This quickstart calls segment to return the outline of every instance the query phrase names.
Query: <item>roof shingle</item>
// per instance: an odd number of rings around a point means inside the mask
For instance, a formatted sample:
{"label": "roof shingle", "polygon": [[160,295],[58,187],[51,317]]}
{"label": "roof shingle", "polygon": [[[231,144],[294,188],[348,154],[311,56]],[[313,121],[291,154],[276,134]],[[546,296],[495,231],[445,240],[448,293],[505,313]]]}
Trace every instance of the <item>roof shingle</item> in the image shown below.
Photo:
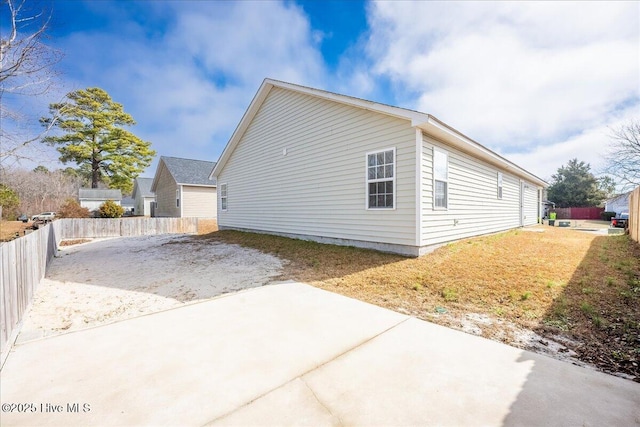
{"label": "roof shingle", "polygon": [[209,175],[216,164],[216,162],[161,156],[161,159],[175,180],[177,184],[186,185],[197,185],[216,186],[216,179],[209,180]]}

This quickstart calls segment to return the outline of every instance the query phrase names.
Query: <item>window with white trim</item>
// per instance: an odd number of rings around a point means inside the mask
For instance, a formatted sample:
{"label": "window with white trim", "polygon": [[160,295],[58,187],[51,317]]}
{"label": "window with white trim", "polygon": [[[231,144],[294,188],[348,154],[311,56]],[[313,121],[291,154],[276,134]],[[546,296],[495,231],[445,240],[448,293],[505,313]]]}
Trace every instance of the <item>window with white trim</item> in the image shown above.
{"label": "window with white trim", "polygon": [[448,154],[447,152],[434,147],[433,152],[433,168],[434,190],[434,208],[445,209],[448,207]]}
{"label": "window with white trim", "polygon": [[497,172],[497,197],[498,199],[502,199],[503,197],[503,175],[501,172]]}
{"label": "window with white trim", "polygon": [[224,211],[228,210],[227,209],[227,185],[226,183],[220,185],[220,191],[221,209]]}
{"label": "window with white trim", "polygon": [[180,206],[180,190],[178,189],[176,189],[176,207],[179,208]]}
{"label": "window with white trim", "polygon": [[381,151],[367,154],[367,205],[368,209],[393,209],[395,206],[395,149]]}

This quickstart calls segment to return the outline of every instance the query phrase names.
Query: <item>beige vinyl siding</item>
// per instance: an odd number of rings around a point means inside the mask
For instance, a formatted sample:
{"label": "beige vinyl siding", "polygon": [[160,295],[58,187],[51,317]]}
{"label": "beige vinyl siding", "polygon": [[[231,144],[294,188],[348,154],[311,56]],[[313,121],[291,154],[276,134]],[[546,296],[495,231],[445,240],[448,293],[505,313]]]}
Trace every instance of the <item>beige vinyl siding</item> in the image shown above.
{"label": "beige vinyl siding", "polygon": [[176,206],[176,191],[177,187],[176,182],[163,164],[156,186],[156,196],[157,206],[155,212],[155,216],[160,217],[180,217],[180,208]]}
{"label": "beige vinyl siding", "polygon": [[[520,179],[501,169],[454,149],[423,134],[422,161],[421,166],[423,171],[421,204],[422,210],[421,244],[425,246],[520,227]],[[448,152],[448,210],[433,210],[433,183],[432,166],[434,145]],[[503,174],[503,198],[498,200],[497,191],[497,174],[500,170]]]}
{"label": "beige vinyl siding", "polygon": [[[228,204],[226,212],[218,208],[218,220],[221,227],[243,228],[273,232],[415,246],[415,132],[408,121],[279,88],[273,88],[250,124],[236,148],[217,178],[218,182],[228,184]],[[396,209],[366,209],[366,153],[396,148]]]}
{"label": "beige vinyl siding", "polygon": [[523,194],[523,225],[525,226],[534,225],[538,223],[538,189],[531,184],[525,182],[522,184]]}
{"label": "beige vinyl siding", "polygon": [[191,186],[183,185],[182,190],[183,216],[186,217],[211,218],[216,218],[217,209],[216,208],[216,187],[211,187]]}

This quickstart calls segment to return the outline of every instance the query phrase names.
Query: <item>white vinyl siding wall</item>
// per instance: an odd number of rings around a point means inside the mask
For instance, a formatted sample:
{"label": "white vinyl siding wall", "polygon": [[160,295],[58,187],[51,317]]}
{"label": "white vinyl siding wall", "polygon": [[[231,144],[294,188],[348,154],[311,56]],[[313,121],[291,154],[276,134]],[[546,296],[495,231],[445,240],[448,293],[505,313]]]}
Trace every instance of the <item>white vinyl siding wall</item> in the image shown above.
{"label": "white vinyl siding wall", "polygon": [[151,204],[155,201],[155,197],[147,197],[143,198],[144,210],[140,212],[136,211],[136,215],[139,215],[150,216],[151,212]]}
{"label": "white vinyl siding wall", "polygon": [[525,226],[534,225],[538,223],[538,188],[525,182],[522,184],[523,194],[523,206],[522,210],[523,216],[523,225]]}
{"label": "white vinyl siding wall", "polygon": [[[503,199],[496,199],[496,179],[498,168],[423,135],[422,164],[423,175],[421,200],[422,210],[421,245],[425,246],[520,227],[520,180],[503,170]],[[448,210],[434,210],[432,185],[433,159],[433,150],[434,146],[448,152]],[[527,196],[527,205],[531,202]],[[537,188],[531,184],[532,188]]]}
{"label": "white vinyl siding wall", "polygon": [[217,207],[216,192],[216,188],[212,187],[189,186],[185,185],[182,188],[182,197],[183,211],[182,213],[183,217],[216,218]]}
{"label": "white vinyl siding wall", "polygon": [[[275,87],[270,92],[218,177],[218,182],[228,183],[229,192],[228,211],[217,213],[220,227],[250,229],[270,232],[415,246],[416,235],[415,192],[415,131],[408,121]],[[396,149],[396,209],[366,209],[366,177],[364,163],[366,153],[389,149]]]}

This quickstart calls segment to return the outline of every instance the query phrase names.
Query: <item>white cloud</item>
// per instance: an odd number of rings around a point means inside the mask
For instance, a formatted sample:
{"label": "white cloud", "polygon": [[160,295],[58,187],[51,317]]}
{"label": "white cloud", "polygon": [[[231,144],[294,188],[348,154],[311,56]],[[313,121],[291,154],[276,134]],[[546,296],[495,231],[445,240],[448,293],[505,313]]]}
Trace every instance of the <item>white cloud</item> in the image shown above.
{"label": "white cloud", "polygon": [[[67,84],[71,90],[95,86],[103,87],[138,123],[132,130],[140,137],[151,142],[159,155],[216,160],[263,79],[267,77],[322,87],[326,74],[323,60],[318,47],[318,36],[311,28],[303,10],[293,4],[277,2],[160,2],[147,4],[148,19],[155,21],[153,26],[144,27],[133,13],[119,2],[101,3],[102,14],[119,17],[117,32],[113,28],[73,34],[58,42],[69,54],[65,61],[71,67]],[[145,175],[153,175],[156,161]]]}
{"label": "white cloud", "polygon": [[534,144],[553,144],[596,126],[605,126],[616,111],[630,103],[640,109],[640,29],[637,3],[593,2],[509,2],[499,3],[477,2],[416,2],[404,3],[382,2],[372,4],[369,10],[370,32],[368,54],[377,75],[390,78],[399,90],[398,97],[408,97],[406,92],[413,93],[415,108],[433,114],[484,144],[503,152],[523,152]]}
{"label": "white cloud", "polygon": [[607,124],[595,124],[585,129],[581,132],[566,139],[556,141],[546,145],[537,145],[524,152],[504,155],[510,160],[519,165],[523,166],[531,172],[544,179],[550,180],[552,175],[556,173],[558,168],[567,164],[570,159],[576,158],[591,165],[591,171],[596,175],[600,175],[605,166],[605,156],[609,148],[608,144],[611,140],[613,130],[628,122],[632,117],[637,116],[637,108],[628,108],[612,116]]}

